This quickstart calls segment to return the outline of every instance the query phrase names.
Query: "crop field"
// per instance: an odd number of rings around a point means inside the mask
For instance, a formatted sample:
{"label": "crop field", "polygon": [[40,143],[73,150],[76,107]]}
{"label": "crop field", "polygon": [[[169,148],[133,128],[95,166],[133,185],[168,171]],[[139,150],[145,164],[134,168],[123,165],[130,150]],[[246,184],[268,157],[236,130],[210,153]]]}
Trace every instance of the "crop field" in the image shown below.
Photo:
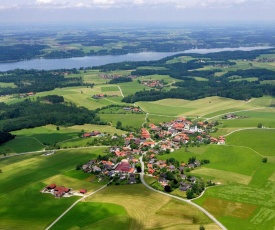
{"label": "crop field", "polygon": [[121,121],[123,127],[128,126],[132,126],[136,128],[140,128],[142,124],[145,120],[145,114],[99,114],[100,117],[102,121],[111,122],[113,127],[115,127],[118,121]]}
{"label": "crop field", "polygon": [[109,203],[89,202],[82,202],[77,204],[74,208],[52,227],[51,229],[56,230],[61,230],[74,228],[83,229],[110,229],[110,226],[112,226],[111,229],[128,229],[129,222],[129,218],[125,209],[121,206],[114,204]]}
{"label": "crop field", "polygon": [[2,88],[11,87],[12,88],[16,88],[17,86],[13,83],[0,82],[0,87]]}
{"label": "crop field", "polygon": [[260,154],[264,156],[275,156],[274,147],[275,149],[274,135],[275,137],[275,129],[256,129],[254,130],[245,130],[233,133],[234,134],[229,135],[226,139],[227,144],[231,145],[240,146],[246,146],[252,149]]}
{"label": "crop field", "polygon": [[257,229],[262,230],[269,229],[273,229],[275,222],[275,202],[273,194],[275,187],[275,182],[265,181],[264,185],[259,187],[236,184],[232,184],[224,186],[219,186],[208,189],[205,193],[203,197],[199,198],[195,202],[214,214],[228,229]]}
{"label": "crop field", "polygon": [[[75,201],[80,198],[76,197],[56,199],[50,194],[42,194],[40,191],[49,183],[59,183],[64,186],[71,188],[82,186],[83,178],[79,179],[74,177],[79,177],[78,173],[82,173],[81,171],[73,172],[70,171],[75,169],[75,165],[79,163],[84,163],[102,153],[103,148],[93,148],[89,149],[61,151],[49,156],[41,156],[41,154],[32,154],[0,159],[0,167],[2,171],[0,175],[0,199],[1,205],[0,210],[1,216],[0,229],[43,229],[53,221]],[[88,192],[93,191],[102,186],[105,182],[88,182],[88,177],[83,181],[87,181],[84,185],[88,186]]]}
{"label": "crop field", "polygon": [[35,138],[21,137],[16,137],[16,138],[0,146],[0,153],[17,153],[28,152],[42,150],[46,147],[40,142],[40,141]]}
{"label": "crop field", "polygon": [[202,223],[206,228],[219,229],[210,219],[198,210],[187,204],[172,199],[157,193],[155,193],[149,190],[142,185],[126,185],[124,186],[110,186],[91,197],[89,197],[87,201],[92,202],[99,202],[116,204],[125,208],[129,216],[129,229],[154,229],[158,228],[173,229],[178,229],[179,227],[183,229],[198,229]]}
{"label": "crop field", "polygon": [[55,125],[49,125],[41,127],[26,129],[21,130],[12,132],[16,137],[15,139],[0,146],[0,152],[8,154],[9,153],[18,153],[34,151],[43,150],[47,145],[51,145],[59,143],[62,148],[67,147],[71,147],[86,146],[86,143],[90,141],[90,138],[83,139],[78,136],[82,133],[82,131],[86,132],[99,131],[102,133],[112,134],[110,135],[116,134],[120,135],[125,133],[124,131],[116,129],[115,127],[104,125],[95,125],[88,124],[84,125],[79,125],[68,127],[59,127],[59,130],[57,130]]}
{"label": "crop field", "polygon": [[240,119],[220,120],[221,123],[222,121],[222,127],[256,127],[261,122],[264,127],[271,128],[275,128],[275,116],[274,118],[275,109],[273,108],[269,108],[265,109],[250,111],[237,112],[236,114],[239,116],[247,116],[247,118]]}
{"label": "crop field", "polygon": [[215,115],[214,113],[220,114],[220,110],[231,110],[235,108],[238,110],[252,108],[248,104],[243,101],[238,101],[231,99],[216,97],[207,98],[201,99],[194,101],[190,101],[179,99],[166,99],[153,102],[138,102],[137,104],[145,111],[149,113],[166,115],[175,116],[202,117],[200,116],[207,117],[211,117]]}
{"label": "crop field", "polygon": [[150,89],[150,88],[137,82],[137,80],[133,80],[133,82],[123,83],[118,84],[120,87],[124,95],[124,96],[128,96],[129,95],[134,94],[139,91],[141,91],[145,89],[146,90]]}

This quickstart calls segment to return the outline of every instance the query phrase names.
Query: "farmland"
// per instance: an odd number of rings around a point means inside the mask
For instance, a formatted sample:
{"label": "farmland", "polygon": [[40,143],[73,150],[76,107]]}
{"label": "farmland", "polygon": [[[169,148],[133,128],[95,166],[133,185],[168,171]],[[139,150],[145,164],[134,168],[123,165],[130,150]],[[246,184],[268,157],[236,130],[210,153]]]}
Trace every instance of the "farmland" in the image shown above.
{"label": "farmland", "polygon": [[[152,123],[157,124],[173,120],[178,117],[185,117],[197,122],[217,122],[217,125],[209,129],[209,135],[214,137],[225,136],[225,144],[217,145],[194,141],[173,152],[164,151],[155,157],[159,160],[165,160],[173,158],[181,163],[187,163],[190,158],[194,157],[198,160],[208,159],[210,163],[185,171],[186,175],[213,181],[217,186],[209,187],[201,197],[193,201],[207,210],[229,229],[273,229],[275,222],[275,202],[274,198],[275,186],[275,155],[274,150],[275,122],[274,111],[275,100],[270,89],[269,94],[256,98],[248,96],[235,98],[237,91],[231,92],[224,97],[216,96],[220,94],[202,94],[195,100],[188,100],[180,94],[180,98],[168,98],[157,100],[123,102],[122,99],[139,92],[144,93],[165,93],[187,83],[219,85],[223,79],[223,74],[242,69],[252,69],[250,64],[243,60],[236,60],[235,64],[226,62],[226,64],[213,61],[201,68],[202,60],[211,60],[203,58],[191,63],[198,67],[195,75],[189,70],[188,76],[176,75],[174,79],[166,72],[170,66],[160,63],[142,63],[142,67],[132,63],[121,64],[97,69],[80,70],[77,74],[66,75],[66,78],[81,77],[82,82],[81,86],[64,87],[37,93],[33,96],[12,95],[0,97],[1,102],[14,103],[24,100],[34,101],[48,95],[56,95],[63,96],[66,104],[88,108],[95,111],[97,120],[109,125],[94,125],[90,124],[70,126],[67,127],[49,124],[45,126],[12,131],[16,138],[0,146],[0,200],[2,205],[0,209],[1,220],[0,229],[45,229],[73,203],[80,198],[75,197],[56,199],[52,195],[39,193],[45,186],[54,183],[78,190],[87,189],[91,193],[108,182],[100,180],[94,175],[76,170],[76,167],[107,153],[107,144],[101,147],[89,147],[91,141],[102,136],[82,138],[83,133],[97,131],[110,138],[128,133],[120,129],[130,130],[139,138],[140,126],[148,127]],[[207,229],[220,229],[207,216],[194,207],[149,190],[141,184],[134,185],[111,185],[80,202],[55,224],[52,229],[106,229],[112,225],[112,229],[198,229],[201,224]],[[256,91],[261,89],[274,80],[261,81],[260,76],[252,76],[244,77],[233,75],[227,83],[243,83],[243,90],[260,82]],[[135,69],[143,74],[133,77],[132,81],[109,85],[109,80],[122,76],[130,76]],[[190,56],[180,56],[167,61],[166,64],[185,64],[196,59]],[[163,80],[167,85],[161,89],[153,89],[140,83],[144,81]],[[252,66],[274,69],[274,63],[260,63],[253,61]],[[54,154],[47,156],[35,151],[55,148]],[[162,186],[157,182],[159,178],[145,177],[148,184],[154,183],[163,190]],[[176,188],[171,194],[185,198],[187,193]],[[14,83],[0,83],[1,88],[15,87]],[[224,119],[224,116],[233,113],[241,118]],[[92,50],[102,50],[98,47],[86,47],[85,52]],[[206,70],[217,71],[208,76]],[[16,153],[34,152],[23,155],[16,155]],[[151,73],[155,71],[164,71],[163,74]],[[112,50],[111,45],[107,43],[108,51]],[[72,43],[72,47],[82,47]],[[116,46],[121,47],[125,43],[121,43]],[[2,155],[11,154],[9,158]],[[138,108],[136,112],[131,108]]]}
{"label": "farmland", "polygon": [[[27,229],[25,228],[40,229],[44,228],[56,218],[78,198],[74,197],[63,199],[55,199],[52,195],[39,193],[49,183],[53,183],[56,181],[62,185],[78,189],[83,186],[87,187],[90,192],[100,187],[105,182],[89,182],[83,183],[83,181],[72,177],[83,177],[78,175],[67,174],[75,167],[76,163],[85,162],[91,158],[101,154],[103,150],[98,148],[92,148],[90,149],[71,151],[61,151],[49,156],[41,156],[41,154],[37,154],[25,155],[3,159],[0,162],[0,167],[2,171],[0,175],[1,181],[0,191],[1,209],[0,207],[1,218],[0,229],[7,229],[13,228],[18,229]],[[79,175],[83,173],[78,171]],[[22,204],[18,206],[18,203]]]}

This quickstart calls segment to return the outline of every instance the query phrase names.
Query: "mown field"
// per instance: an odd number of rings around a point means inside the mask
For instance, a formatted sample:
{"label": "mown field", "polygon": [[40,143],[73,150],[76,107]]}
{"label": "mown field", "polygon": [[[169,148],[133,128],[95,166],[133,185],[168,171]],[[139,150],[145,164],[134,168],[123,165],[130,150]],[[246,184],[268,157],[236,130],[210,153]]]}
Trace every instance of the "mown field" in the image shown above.
{"label": "mown field", "polygon": [[95,125],[88,124],[84,125],[79,125],[68,127],[59,127],[59,131],[55,125],[49,125],[41,127],[26,129],[21,130],[12,132],[16,137],[15,139],[0,146],[0,153],[18,153],[36,151],[45,149],[49,145],[59,144],[63,147],[85,146],[89,139],[84,139],[80,136],[82,132],[86,132],[99,131],[106,134],[116,134],[120,135],[126,132],[117,129],[117,128],[105,125]]}
{"label": "mown field", "polygon": [[[111,186],[96,194],[88,199],[87,202],[105,202],[119,205],[125,208],[129,217],[128,222],[129,226],[128,229],[157,229],[161,228],[166,229],[198,229],[200,225],[204,225],[206,228],[213,229],[219,229],[209,218],[190,205],[172,199],[149,190],[142,185],[127,185],[123,186]],[[93,225],[90,226],[94,229]]]}
{"label": "mown field", "polygon": [[71,170],[75,169],[76,164],[84,163],[102,153],[103,148],[89,148],[91,149],[68,151],[61,151],[49,156],[43,156],[40,154],[32,154],[0,159],[0,169],[3,171],[0,174],[0,200],[1,204],[0,211],[1,214],[0,229],[44,229],[52,222],[74,202],[80,198],[76,197],[57,199],[49,194],[43,194],[40,192],[48,183],[55,183],[77,190],[81,188],[87,188],[88,192],[92,192],[102,186],[105,182],[96,182],[91,183],[87,176],[80,171],[71,173]]}
{"label": "mown field", "polygon": [[151,102],[141,102],[135,103],[138,105],[145,111],[149,113],[156,114],[174,116],[200,117],[211,118],[209,117],[215,116],[215,112],[219,116],[221,110],[226,110],[226,111],[234,109],[238,110],[242,110],[251,108],[250,104],[243,101],[239,101],[226,98],[214,97],[210,97],[208,98],[201,99],[194,101],[189,101],[181,99],[165,99],[157,101]]}
{"label": "mown field", "polygon": [[[275,222],[275,202],[273,194],[275,190],[275,159],[273,150],[275,131],[272,129],[256,129],[238,131],[226,136],[226,145],[222,146],[212,145],[196,147],[189,147],[187,151],[183,150],[179,150],[170,154],[166,154],[159,157],[161,159],[166,159],[172,157],[180,161],[187,162],[191,156],[196,156],[197,159],[210,159],[210,164],[199,167],[192,171],[191,174],[209,180],[209,179],[221,185],[207,189],[203,196],[193,201],[202,206],[211,213],[229,229],[273,229]],[[267,163],[262,162],[263,157],[267,157]]]}

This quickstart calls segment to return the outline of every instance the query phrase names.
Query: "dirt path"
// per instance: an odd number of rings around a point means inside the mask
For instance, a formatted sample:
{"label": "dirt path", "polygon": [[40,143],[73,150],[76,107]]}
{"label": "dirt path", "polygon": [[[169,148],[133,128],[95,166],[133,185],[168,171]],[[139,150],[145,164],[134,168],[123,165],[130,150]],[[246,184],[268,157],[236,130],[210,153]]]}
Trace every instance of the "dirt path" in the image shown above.
{"label": "dirt path", "polygon": [[44,230],[48,230],[55,224],[68,212],[73,208],[76,204],[92,195],[93,195],[98,192],[105,188],[107,185],[107,184],[97,190],[91,193],[84,196],[78,200],[74,203],[67,209],[52,223]]}
{"label": "dirt path", "polygon": [[121,95],[124,99],[124,95],[119,85],[118,87],[121,93]]}

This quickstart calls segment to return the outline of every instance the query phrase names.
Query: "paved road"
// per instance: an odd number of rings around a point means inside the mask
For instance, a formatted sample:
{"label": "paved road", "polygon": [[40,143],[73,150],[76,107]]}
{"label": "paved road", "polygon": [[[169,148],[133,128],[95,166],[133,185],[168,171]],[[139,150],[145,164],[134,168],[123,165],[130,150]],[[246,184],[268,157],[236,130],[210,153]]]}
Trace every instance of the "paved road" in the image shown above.
{"label": "paved road", "polygon": [[192,205],[200,210],[204,213],[211,219],[223,230],[227,230],[226,227],[221,224],[214,216],[204,209],[198,205],[194,203],[189,200],[184,199],[170,194],[162,192],[153,188],[146,183],[144,179],[144,163],[141,155],[140,160],[140,161],[142,168],[142,173],[140,173],[141,182],[142,182],[144,186],[145,186],[149,189],[155,192],[162,194],[166,196],[168,196],[187,203],[191,205]]}
{"label": "paved road", "polygon": [[68,212],[78,203],[83,200],[92,195],[93,195],[103,189],[107,186],[107,184],[105,185],[92,193],[86,195],[81,198],[74,203],[66,210],[51,224],[44,230],[48,230],[55,224]]}

